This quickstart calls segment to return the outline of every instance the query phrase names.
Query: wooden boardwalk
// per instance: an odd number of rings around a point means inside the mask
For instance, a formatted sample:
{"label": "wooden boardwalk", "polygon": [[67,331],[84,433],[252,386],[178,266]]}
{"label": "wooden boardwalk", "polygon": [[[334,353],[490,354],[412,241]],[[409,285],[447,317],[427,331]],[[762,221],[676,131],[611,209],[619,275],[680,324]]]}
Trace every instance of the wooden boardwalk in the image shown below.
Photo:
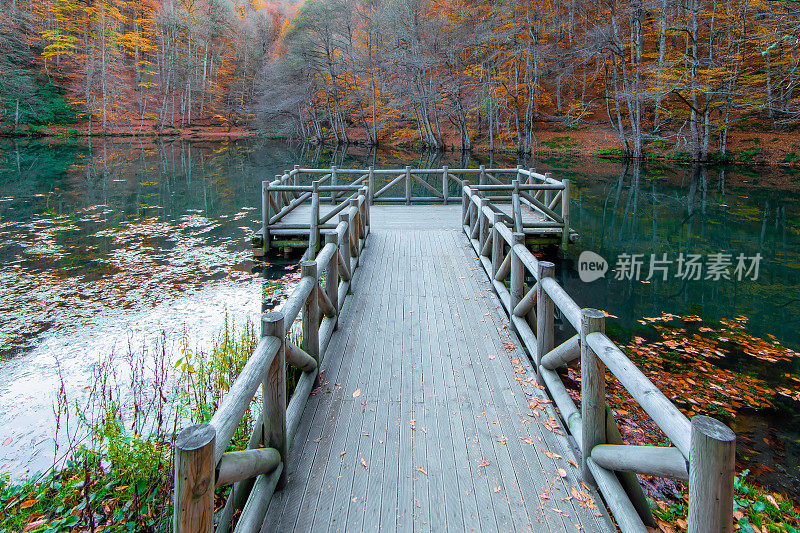
{"label": "wooden boardwalk", "polygon": [[[532,255],[529,245],[567,246],[575,235],[569,226],[570,182],[523,169],[296,169],[262,184],[262,229],[251,239],[264,255],[274,247],[307,246],[298,283],[279,309],[262,315],[262,337],[209,422],[186,427],[176,436],[173,530],[178,533],[249,533],[257,531],[615,531],[645,533],[657,525],[636,474],[688,481],[688,532],[732,532],[736,434],[720,421],[700,414],[689,420],[605,333],[606,312],[580,307],[555,279],[555,265]],[[606,380],[617,379],[668,440],[659,446],[625,444],[606,396]],[[262,404],[245,450],[228,450],[238,427],[255,400]],[[580,361],[580,407],[563,382],[558,369]],[[286,397],[286,367],[302,370],[289,403]],[[233,486],[224,506],[216,512],[214,487]],[[553,327],[557,316],[566,335],[557,345]],[[338,175],[357,176],[347,185],[336,185]],[[457,197],[449,191],[452,180],[460,185]],[[613,524],[603,503],[613,512]]]}
{"label": "wooden boardwalk", "polygon": [[537,386],[534,371],[465,235],[461,231],[461,206],[373,206],[372,231],[353,280],[353,297],[344,308],[338,330],[334,333],[321,368],[320,385],[309,398],[286,462],[287,485],[272,497],[262,531],[615,531],[597,494],[581,484],[576,455],[544,391]]}

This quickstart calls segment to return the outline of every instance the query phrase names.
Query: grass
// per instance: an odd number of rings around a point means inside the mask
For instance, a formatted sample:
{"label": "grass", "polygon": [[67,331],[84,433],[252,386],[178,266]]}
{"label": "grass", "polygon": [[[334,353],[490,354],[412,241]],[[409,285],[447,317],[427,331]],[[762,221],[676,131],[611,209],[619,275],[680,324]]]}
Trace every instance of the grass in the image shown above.
{"label": "grass", "polygon": [[623,152],[621,148],[613,148],[609,149],[605,148],[597,148],[595,151],[594,156],[598,158],[603,161],[612,161],[620,159],[623,157]]}
{"label": "grass", "polygon": [[[778,494],[769,492],[747,482],[746,478],[750,471],[745,470],[734,478],[734,527],[741,533],[800,533],[800,516],[792,501]],[[680,500],[670,504],[660,501],[652,509],[654,515],[661,526],[662,531],[682,532],[687,530],[686,516],[688,511],[688,496],[685,489]]]}
{"label": "grass", "polygon": [[579,147],[579,143],[578,140],[568,135],[563,136],[555,136],[547,140],[544,140],[539,143],[542,145],[554,149],[566,150],[570,150]]}
{"label": "grass", "polygon": [[[91,382],[95,384],[84,404],[68,399],[63,381],[58,397],[57,414],[57,432],[66,437],[67,445],[56,448],[53,467],[47,472],[22,481],[12,481],[8,475],[0,475],[0,533],[27,531],[54,533],[67,531],[154,532],[169,531],[172,512],[172,437],[181,425],[207,422],[246,363],[258,340],[253,324],[247,323],[239,330],[227,317],[209,352],[192,349],[186,331],[179,340],[180,356],[174,365],[169,364],[163,335],[158,351],[129,352],[121,358],[113,355],[95,364]],[[237,430],[229,449],[245,449],[258,409],[257,398]],[[291,370],[287,378],[290,393],[301,372]]]}

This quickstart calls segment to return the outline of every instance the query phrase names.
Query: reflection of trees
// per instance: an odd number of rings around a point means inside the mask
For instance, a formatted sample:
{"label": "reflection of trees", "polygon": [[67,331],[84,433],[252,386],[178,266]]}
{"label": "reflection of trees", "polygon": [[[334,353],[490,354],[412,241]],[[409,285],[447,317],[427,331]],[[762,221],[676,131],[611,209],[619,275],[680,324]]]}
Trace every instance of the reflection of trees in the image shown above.
{"label": "reflection of trees", "polygon": [[[664,311],[679,313],[702,311],[712,317],[731,317],[740,313],[751,317],[753,326],[798,343],[798,334],[787,326],[793,319],[782,306],[794,307],[798,291],[798,268],[800,255],[787,210],[792,212],[797,200],[791,197],[777,198],[771,189],[728,189],[727,183],[731,172],[697,165],[685,168],[683,186],[670,185],[671,181],[656,178],[647,183],[647,171],[632,163],[621,167],[618,175],[610,180],[600,179],[591,184],[575,180],[581,187],[575,223],[582,235],[583,248],[597,251],[608,260],[612,269],[619,253],[643,253],[643,278],[648,275],[650,254],[666,254],[673,262],[669,280],[655,278],[648,284],[630,280],[614,280],[581,289],[596,292],[583,303],[589,305],[605,304],[627,324],[644,316],[657,315]],[[761,280],[723,281],[675,279],[675,262],[679,253],[709,254],[719,252],[730,253],[733,263],[740,252],[749,257],[762,253]],[[653,170],[660,178],[664,169]]]}

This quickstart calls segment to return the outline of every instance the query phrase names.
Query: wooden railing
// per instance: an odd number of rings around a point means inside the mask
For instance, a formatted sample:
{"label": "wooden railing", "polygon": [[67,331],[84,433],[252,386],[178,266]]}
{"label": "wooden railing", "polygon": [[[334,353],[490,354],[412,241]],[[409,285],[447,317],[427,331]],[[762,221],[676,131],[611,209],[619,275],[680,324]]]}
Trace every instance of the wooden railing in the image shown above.
{"label": "wooden railing", "polygon": [[[512,202],[513,210],[509,220],[516,231],[527,232],[549,229],[561,229],[561,246],[565,248],[575,235],[569,228],[569,180],[554,180],[549,173],[543,174],[522,167],[489,169],[483,167],[468,169],[451,169],[446,166],[436,169],[374,169],[341,169],[334,166],[329,169],[310,169],[297,167],[278,176],[272,182],[262,181],[262,227],[253,241],[267,253],[275,235],[303,236],[308,234],[310,249],[314,252],[320,244],[319,232],[331,229],[330,220],[347,207],[355,196],[365,193],[370,204],[395,204],[440,203],[447,205],[452,199],[457,201],[461,188],[474,182],[471,186],[473,190],[482,190],[495,204]],[[311,204],[311,213],[308,221],[288,223],[282,221],[303,204]],[[523,204],[539,214],[540,220],[525,221],[523,217]],[[320,205],[329,201],[333,207],[325,215],[321,214]],[[413,194],[415,188],[424,191],[424,195]],[[455,194],[451,193],[453,183],[457,184]]]}
{"label": "wooden railing", "polygon": [[[524,234],[511,227],[484,195],[490,188],[465,185],[463,189],[462,205],[463,227],[490,278],[514,329],[535,364],[538,381],[549,393],[559,410],[565,426],[577,443],[582,455],[582,477],[585,483],[598,487],[622,532],[646,532],[646,526],[656,526],[636,474],[689,480],[689,533],[732,531],[735,435],[727,426],[712,418],[698,415],[689,421],[604,333],[605,313],[594,309],[581,309],[554,279],[554,263],[538,260],[524,245]],[[615,377],[669,439],[671,446],[642,446],[624,445],[619,429],[605,400],[606,369]],[[576,406],[556,371],[559,367],[580,360],[580,411]],[[560,345],[554,345],[555,314],[576,332]],[[526,277],[533,281],[532,285],[526,285]]]}
{"label": "wooden railing", "polygon": [[[324,245],[314,259],[301,261],[301,279],[291,295],[278,310],[262,316],[262,337],[240,374],[230,388],[209,423],[191,426],[180,432],[175,441],[175,465],[173,531],[185,533],[210,533],[214,527],[214,491],[216,487],[234,485],[218,522],[217,533],[229,532],[234,512],[241,510],[234,531],[241,532],[259,531],[273,492],[285,482],[284,465],[306,403],[318,376],[320,365],[337,324],[339,314],[350,290],[353,276],[369,232],[369,204],[365,191],[359,190],[347,200],[347,204],[338,213],[339,223],[327,229]],[[246,450],[227,452],[236,430],[260,390],[261,412],[254,424]],[[287,406],[286,401],[286,363],[303,371]],[[302,338],[299,346],[288,340],[287,333],[302,314]]]}

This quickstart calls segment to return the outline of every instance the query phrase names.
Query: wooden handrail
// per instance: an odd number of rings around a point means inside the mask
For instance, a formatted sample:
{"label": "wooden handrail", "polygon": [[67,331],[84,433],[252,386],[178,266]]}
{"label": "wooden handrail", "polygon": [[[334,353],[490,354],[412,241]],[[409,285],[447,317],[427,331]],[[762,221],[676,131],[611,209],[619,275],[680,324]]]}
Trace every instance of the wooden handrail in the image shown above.
{"label": "wooden handrail", "polygon": [[[236,531],[252,531],[260,527],[273,492],[284,483],[285,461],[309,396],[319,374],[319,366],[323,359],[343,306],[353,282],[352,278],[369,233],[369,206],[366,187],[359,187],[355,196],[345,202],[335,233],[326,235],[326,244],[313,259],[301,262],[301,279],[280,309],[262,316],[262,337],[209,422],[193,426],[180,432],[175,445],[175,481],[173,527],[174,532],[210,533],[213,529],[213,486],[235,484],[219,520],[218,532],[229,532],[231,518],[238,507],[241,511]],[[226,452],[236,430],[260,387],[262,392],[262,413],[254,425],[247,451]],[[286,402],[286,367],[287,363],[302,370],[290,402]],[[286,340],[286,333],[301,314],[303,326],[300,346]],[[286,173],[287,179],[296,179],[304,170]],[[324,272],[324,289],[320,285]]]}
{"label": "wooden handrail", "polygon": [[[467,185],[462,188],[462,214],[463,228],[491,280],[511,323],[536,367],[538,380],[548,391],[581,451],[583,480],[600,490],[623,533],[643,531],[654,523],[635,473],[689,480],[689,532],[731,531],[735,443],[735,434],[721,422],[704,416],[687,419],[604,333],[605,313],[591,309],[581,309],[553,276],[553,265],[537,259],[522,242],[522,234],[509,227],[481,194],[499,185]],[[648,447],[623,445],[617,425],[605,403],[605,373],[606,369],[618,380],[669,439],[674,446]],[[519,174],[548,184],[543,202],[523,192],[523,185],[511,185],[515,195],[544,212],[562,227],[564,242],[569,239],[569,180],[559,188],[550,176],[519,169]],[[581,358],[581,409],[577,408],[555,369]],[[578,333],[557,346],[553,345],[553,323],[556,310]],[[525,286],[525,274],[536,281],[530,288]],[[553,210],[558,203],[563,207],[559,217]]]}

